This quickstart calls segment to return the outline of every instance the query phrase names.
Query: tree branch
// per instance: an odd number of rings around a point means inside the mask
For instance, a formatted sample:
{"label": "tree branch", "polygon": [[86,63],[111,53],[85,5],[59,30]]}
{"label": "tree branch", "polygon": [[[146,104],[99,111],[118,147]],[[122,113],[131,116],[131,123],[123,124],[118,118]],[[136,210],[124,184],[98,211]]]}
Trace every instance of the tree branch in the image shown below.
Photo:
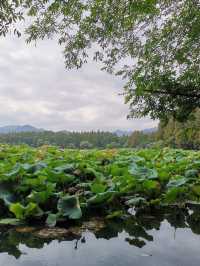
{"label": "tree branch", "polygon": [[181,96],[185,97],[192,98],[200,99],[200,92],[198,93],[193,92],[191,93],[187,93],[178,91],[174,91],[167,89],[169,90],[145,90],[143,91],[148,92],[154,94],[154,93],[157,94],[162,94],[171,95],[176,97]]}

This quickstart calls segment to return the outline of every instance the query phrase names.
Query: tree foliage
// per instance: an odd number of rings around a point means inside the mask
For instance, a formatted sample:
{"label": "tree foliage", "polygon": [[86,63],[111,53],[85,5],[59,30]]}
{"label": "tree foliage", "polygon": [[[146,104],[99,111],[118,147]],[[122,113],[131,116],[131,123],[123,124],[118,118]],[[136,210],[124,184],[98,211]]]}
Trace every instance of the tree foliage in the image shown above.
{"label": "tree foliage", "polygon": [[88,141],[81,141],[80,146],[81,149],[88,149],[92,148],[92,144]]}
{"label": "tree foliage", "polygon": [[199,109],[194,112],[194,113],[190,115],[190,119],[183,123],[176,121],[172,118],[169,119],[168,123],[162,123],[162,121],[159,125],[159,129],[157,134],[157,138],[158,140],[162,140],[166,143],[165,144],[171,147],[190,149],[200,149],[200,111]]}
{"label": "tree foliage", "polygon": [[116,134],[109,132],[103,132],[99,131],[95,132],[94,131],[88,132],[65,132],[61,131],[59,132],[45,131],[43,132],[24,132],[16,133],[0,134],[0,143],[21,144],[27,144],[31,146],[37,147],[46,144],[52,145],[56,145],[60,147],[75,148],[80,148],[85,149],[94,147],[95,148],[106,148],[108,144],[116,143],[116,147],[123,147],[129,137],[125,136],[118,137]]}
{"label": "tree foliage", "polygon": [[22,34],[17,29],[15,26],[15,24],[19,21],[23,19],[23,10],[22,8],[23,0],[13,0],[11,1],[5,0],[1,1],[0,2],[0,37],[1,35],[5,36],[8,32],[10,28],[11,24],[13,26],[12,28],[15,34],[16,34],[19,36]]}
{"label": "tree foliage", "polygon": [[94,52],[93,59],[101,61],[106,71],[122,75],[127,81],[125,88],[125,97],[130,106],[130,116],[142,116],[149,115],[153,118],[165,118],[172,115],[181,120],[185,119],[200,103],[199,77],[200,55],[199,43],[200,11],[200,2],[195,0],[180,0],[176,1],[158,0],[129,1],[125,0],[105,0],[83,1],[79,0],[71,1],[63,1],[57,0],[44,3],[42,7],[37,8],[38,1],[32,1],[32,9],[37,18],[27,31],[29,35],[28,41],[58,34],[60,43],[64,45],[65,64],[67,68],[79,67],[88,62],[89,51],[92,46]]}
{"label": "tree foliage", "polygon": [[200,79],[200,51],[199,47],[200,33],[200,4],[198,0],[116,0],[75,0],[71,1],[63,0],[22,0],[17,2],[22,3],[25,14],[33,17],[33,22],[26,31],[28,35],[27,40],[32,41],[56,36],[59,42],[64,48],[65,65],[68,69],[82,67],[92,56],[93,60],[101,62],[104,70],[122,76],[126,81],[124,94],[126,103],[130,104],[130,112],[129,117],[139,117],[148,115],[152,118],[165,119],[172,116],[181,121],[185,120],[195,108],[200,107],[200,91],[199,87]]}
{"label": "tree foliage", "polygon": [[128,147],[140,148],[143,147],[147,148],[148,147],[160,148],[165,147],[178,148],[198,150],[200,149],[200,108],[191,113],[187,121],[183,122],[179,122],[172,117],[169,118],[168,122],[160,121],[157,131],[151,133],[147,133],[142,131],[135,131],[129,136],[128,141]]}
{"label": "tree foliage", "polygon": [[149,145],[153,145],[157,140],[157,132],[152,132],[146,133],[142,131],[135,131],[129,136],[128,141],[128,147],[135,147],[139,148],[144,147],[148,147]]}

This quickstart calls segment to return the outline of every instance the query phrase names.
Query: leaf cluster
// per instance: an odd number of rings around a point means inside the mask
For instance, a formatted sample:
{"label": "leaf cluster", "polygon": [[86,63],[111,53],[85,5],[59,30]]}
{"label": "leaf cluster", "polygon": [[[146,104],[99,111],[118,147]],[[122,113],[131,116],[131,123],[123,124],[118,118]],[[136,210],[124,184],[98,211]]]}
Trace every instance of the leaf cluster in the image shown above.
{"label": "leaf cluster", "polygon": [[110,219],[125,215],[130,207],[159,206],[175,204],[182,205],[187,204],[190,200],[199,204],[200,197],[200,152],[168,149],[159,150],[154,149],[134,150],[127,149],[109,150],[62,150],[55,147],[45,146],[36,149],[25,146],[17,146],[1,145],[0,154],[1,159],[0,164],[0,200],[1,208],[5,210],[0,214],[2,219],[1,224],[6,221],[10,224],[26,222],[32,223],[36,221],[43,223],[46,219],[46,223],[50,226],[54,226],[58,223],[79,219],[89,216],[93,216],[97,213]]}

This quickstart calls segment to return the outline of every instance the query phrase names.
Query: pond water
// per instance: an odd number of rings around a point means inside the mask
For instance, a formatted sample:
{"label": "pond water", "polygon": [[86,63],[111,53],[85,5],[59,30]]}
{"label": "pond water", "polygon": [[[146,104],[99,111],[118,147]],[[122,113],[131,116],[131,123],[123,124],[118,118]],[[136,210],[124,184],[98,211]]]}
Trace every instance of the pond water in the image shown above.
{"label": "pond water", "polygon": [[174,265],[179,266],[196,266],[200,265],[200,211],[177,211],[175,208],[172,212],[155,214],[149,213],[127,218],[113,222],[107,222],[102,226],[93,230],[91,228],[82,230],[81,234],[62,237],[56,239],[45,238],[30,232],[22,233],[12,228],[6,230],[2,228],[0,230],[0,266],[75,266],[79,265],[84,266],[141,266],[145,265],[152,266],[170,266]]}

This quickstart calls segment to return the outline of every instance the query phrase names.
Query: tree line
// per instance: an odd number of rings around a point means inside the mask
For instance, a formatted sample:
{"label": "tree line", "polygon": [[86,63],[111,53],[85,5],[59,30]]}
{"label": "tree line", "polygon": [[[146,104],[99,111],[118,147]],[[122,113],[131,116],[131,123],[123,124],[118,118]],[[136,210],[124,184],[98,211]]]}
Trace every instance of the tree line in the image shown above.
{"label": "tree line", "polygon": [[159,124],[157,132],[150,133],[146,134],[140,131],[136,131],[129,137],[128,142],[128,147],[149,147],[154,146],[161,147],[168,146],[174,148],[192,149],[199,150],[200,148],[200,109],[198,109],[190,115],[188,120],[184,122],[180,122],[172,117],[166,122],[162,120]]}
{"label": "tree line", "polygon": [[21,144],[25,144],[36,147],[46,144],[49,145],[54,145],[65,148],[79,148],[83,149],[96,148],[114,148],[125,147],[127,144],[128,136],[117,136],[116,134],[109,132],[94,131],[88,132],[67,132],[61,131],[59,132],[45,131],[42,132],[24,132],[16,133],[0,134],[0,143],[6,143],[18,145]]}

